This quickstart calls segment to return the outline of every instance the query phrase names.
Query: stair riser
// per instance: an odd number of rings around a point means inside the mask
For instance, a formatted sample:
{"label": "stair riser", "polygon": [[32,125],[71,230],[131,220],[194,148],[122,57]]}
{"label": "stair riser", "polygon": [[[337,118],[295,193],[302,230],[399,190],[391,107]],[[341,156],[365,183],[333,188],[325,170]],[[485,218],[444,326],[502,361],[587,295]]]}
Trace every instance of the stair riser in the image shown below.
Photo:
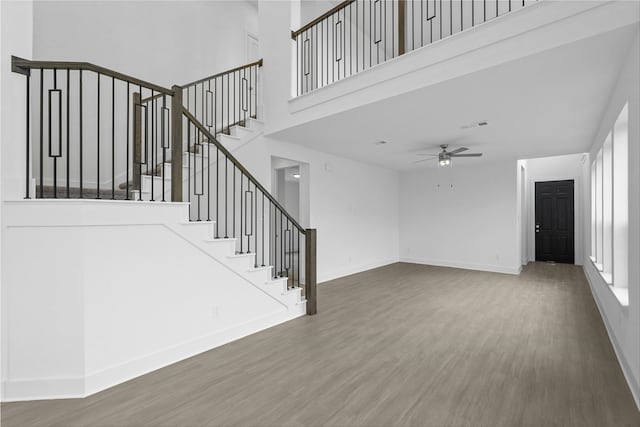
{"label": "stair riser", "polygon": [[220,259],[228,257],[233,255],[235,251],[235,241],[219,240],[214,241],[205,241],[205,248],[208,253],[213,256]]}

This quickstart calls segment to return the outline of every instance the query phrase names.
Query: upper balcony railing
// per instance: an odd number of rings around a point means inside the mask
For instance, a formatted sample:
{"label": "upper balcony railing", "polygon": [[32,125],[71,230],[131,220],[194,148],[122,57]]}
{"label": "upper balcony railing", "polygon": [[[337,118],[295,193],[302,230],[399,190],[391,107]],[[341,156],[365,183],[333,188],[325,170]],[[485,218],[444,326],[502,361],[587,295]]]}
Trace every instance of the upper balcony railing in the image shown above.
{"label": "upper balcony railing", "polygon": [[296,61],[296,95],[304,94],[367,69],[408,52],[451,36],[537,1],[533,0],[366,0],[347,0],[290,34],[295,43]]}

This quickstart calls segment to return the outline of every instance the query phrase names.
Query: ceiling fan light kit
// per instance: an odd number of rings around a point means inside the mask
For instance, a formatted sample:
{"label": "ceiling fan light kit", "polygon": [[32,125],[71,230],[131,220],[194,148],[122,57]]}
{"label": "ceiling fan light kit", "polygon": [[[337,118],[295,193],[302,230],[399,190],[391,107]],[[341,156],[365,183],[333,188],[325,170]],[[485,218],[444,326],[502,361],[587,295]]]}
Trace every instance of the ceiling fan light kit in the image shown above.
{"label": "ceiling fan light kit", "polygon": [[[419,153],[418,156],[426,156],[431,158],[436,157],[438,158],[438,167],[450,167],[452,164],[452,157],[478,157],[482,156],[482,153],[472,153],[460,154],[469,149],[465,147],[461,147],[456,149],[452,151],[447,151],[448,144],[443,144],[439,147],[443,150],[437,154],[425,154]],[[418,163],[424,161],[431,160],[429,159],[423,159],[413,163]]]}
{"label": "ceiling fan light kit", "polygon": [[441,167],[447,167],[451,166],[451,159],[449,156],[443,155],[439,155],[438,166]]}

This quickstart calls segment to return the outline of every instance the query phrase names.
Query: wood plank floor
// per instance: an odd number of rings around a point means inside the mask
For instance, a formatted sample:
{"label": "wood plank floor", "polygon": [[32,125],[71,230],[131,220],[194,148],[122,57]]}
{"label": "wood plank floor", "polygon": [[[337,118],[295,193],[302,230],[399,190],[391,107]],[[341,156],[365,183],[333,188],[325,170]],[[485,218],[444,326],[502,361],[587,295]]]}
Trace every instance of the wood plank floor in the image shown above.
{"label": "wood plank floor", "polygon": [[2,404],[2,426],[231,426],[580,426],[640,426],[640,416],[628,389],[581,269],[570,265],[531,264],[518,276],[398,263],[319,285],[319,314],[298,319],[213,350],[84,399]]}

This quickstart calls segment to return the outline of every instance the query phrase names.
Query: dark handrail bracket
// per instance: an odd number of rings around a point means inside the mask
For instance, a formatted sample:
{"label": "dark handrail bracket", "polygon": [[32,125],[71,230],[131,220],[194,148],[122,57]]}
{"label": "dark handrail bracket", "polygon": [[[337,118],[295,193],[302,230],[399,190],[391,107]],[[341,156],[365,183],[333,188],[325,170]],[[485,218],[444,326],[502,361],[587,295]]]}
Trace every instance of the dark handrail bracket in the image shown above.
{"label": "dark handrail bracket", "polygon": [[11,58],[12,72],[18,73],[26,76],[30,76],[31,75],[29,67],[26,67],[20,64],[24,64],[26,60],[12,55]]}

